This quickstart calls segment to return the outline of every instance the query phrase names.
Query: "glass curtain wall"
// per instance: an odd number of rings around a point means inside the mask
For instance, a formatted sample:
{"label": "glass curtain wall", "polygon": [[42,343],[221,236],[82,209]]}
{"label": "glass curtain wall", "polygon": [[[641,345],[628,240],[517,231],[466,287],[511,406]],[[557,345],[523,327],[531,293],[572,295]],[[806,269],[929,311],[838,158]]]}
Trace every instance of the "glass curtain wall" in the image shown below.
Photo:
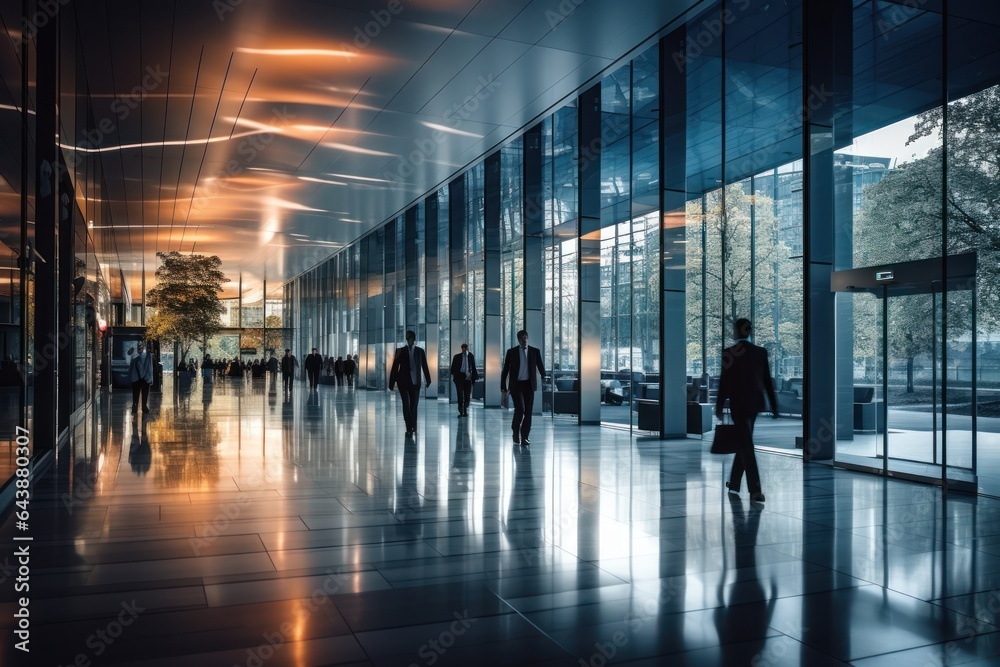
{"label": "glass curtain wall", "polygon": [[525,287],[523,200],[522,180],[524,167],[522,143],[520,139],[509,143],[501,149],[501,209],[500,218],[501,270],[501,351],[517,345],[516,332],[525,327],[524,294]]}
{"label": "glass curtain wall", "polygon": [[[836,173],[837,184],[845,191],[837,200],[836,219],[848,229],[838,255],[837,269],[872,267],[941,256],[944,241],[942,219],[942,136],[929,132],[917,141],[921,110],[933,118],[942,116],[943,21],[941,14],[920,10],[903,22],[886,23],[879,34],[870,30],[892,16],[892,6],[870,0],[854,7],[855,28],[849,40],[854,59],[852,96],[858,108],[847,131],[850,143],[841,148]],[[944,454],[941,424],[943,392],[938,361],[944,351],[938,314],[945,291],[940,276],[928,276],[925,285],[915,286],[912,294],[898,295],[887,290],[838,294],[838,350],[843,358],[851,354],[851,371],[838,374],[838,460],[912,472],[931,472],[924,464],[939,465]],[[865,183],[858,178],[879,162],[889,166],[878,178]],[[902,86],[912,89],[912,95],[903,101],[889,92]]]}
{"label": "glass curtain wall", "polygon": [[439,360],[438,365],[438,397],[447,397],[451,395],[452,384],[450,374],[451,357],[454,353],[450,333],[451,312],[450,247],[450,221],[449,214],[450,208],[448,187],[443,187],[436,192],[436,207],[438,218],[437,248],[438,266],[438,306],[439,310],[438,327]]}
{"label": "glass curtain wall", "polygon": [[[948,253],[977,252],[978,268],[975,279],[949,294],[948,307],[949,327],[947,335],[949,374],[948,461],[966,462],[965,452],[952,452],[952,447],[968,448],[980,490],[991,495],[1000,495],[1000,170],[998,166],[1000,114],[1000,56],[994,45],[1000,24],[1000,9],[996,5],[952,0],[947,25],[946,77],[947,83],[947,133],[943,132],[943,117],[925,112],[920,118],[930,122],[918,124],[919,132],[943,138],[945,145],[942,157],[947,163],[945,186],[945,230]],[[970,316],[973,324],[964,330]]]}
{"label": "glass curtain wall", "polygon": [[545,309],[546,337],[544,349],[551,367],[552,381],[543,397],[543,409],[557,414],[574,415],[579,414],[579,320],[578,307],[579,289],[578,272],[579,232],[578,209],[578,158],[579,150],[577,109],[575,103],[558,110],[542,124],[543,153],[542,185],[544,213]]}
{"label": "glass curtain wall", "polygon": [[658,431],[660,320],[660,254],[658,133],[659,103],[659,48],[651,48],[602,81],[601,162],[601,398],[603,422],[639,427],[639,408],[650,409],[651,419],[643,419],[642,428]]}
{"label": "glass curtain wall", "polygon": [[468,171],[466,181],[466,193],[467,239],[466,254],[467,267],[466,282],[466,307],[467,341],[470,350],[476,357],[476,362],[481,380],[473,386],[473,400],[482,401],[484,397],[484,383],[491,379],[486,377],[484,360],[485,350],[485,268],[484,264],[485,234],[485,172],[484,163],[480,162]]}
{"label": "glass curtain wall", "polygon": [[[997,267],[997,177],[998,59],[993,43],[1000,20],[1000,11],[994,6],[960,0],[909,7],[873,0],[854,4],[851,42],[839,45],[853,56],[852,115],[836,128],[841,141],[835,173],[837,186],[851,195],[837,198],[837,223],[849,230],[838,247],[838,269],[891,266],[914,260],[939,258],[936,269],[906,283],[837,295],[838,376],[837,381],[837,460],[933,479],[994,495],[1000,494],[1000,429],[997,425],[1000,378],[996,373],[1000,336]],[[952,273],[965,253],[976,253],[976,269],[969,275]]]}
{"label": "glass curtain wall", "polygon": [[802,115],[801,2],[789,2],[780,7],[755,0],[726,8],[718,2],[686,25],[688,39],[698,40],[710,22],[733,11],[723,38],[711,40],[681,61],[686,81],[687,132],[686,282],[688,403],[714,404],[721,372],[722,350],[733,343],[732,329],[736,319],[749,318],[754,324],[753,342],[767,349],[783,422],[757,424],[755,443],[794,450],[796,436],[801,434],[803,366],[802,178],[801,147]]}

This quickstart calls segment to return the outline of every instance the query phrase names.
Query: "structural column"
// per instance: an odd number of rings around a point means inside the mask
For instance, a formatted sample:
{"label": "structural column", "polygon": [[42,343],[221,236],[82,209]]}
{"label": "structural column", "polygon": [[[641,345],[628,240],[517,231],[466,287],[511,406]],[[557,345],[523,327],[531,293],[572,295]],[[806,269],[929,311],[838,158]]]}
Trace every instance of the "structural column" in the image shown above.
{"label": "structural column", "polygon": [[485,366],[485,381],[484,406],[488,408],[499,406],[501,395],[499,381],[503,356],[502,344],[501,297],[501,243],[500,226],[501,204],[501,152],[497,151],[485,158],[484,243],[485,321],[485,348],[483,355]]}
{"label": "structural column", "polygon": [[[544,214],[542,180],[543,153],[542,148],[542,125],[538,124],[527,130],[523,137],[523,171],[522,175],[524,260],[523,298],[525,318],[523,327],[528,333],[530,341],[537,341],[536,346],[541,349],[547,370],[552,371],[554,359],[551,350],[546,350],[543,343],[546,339],[544,325],[545,274],[544,251]],[[543,405],[542,388],[540,383],[534,402],[535,412],[540,414]]]}
{"label": "structural column", "polygon": [[368,286],[369,276],[369,254],[372,235],[360,239],[359,268],[356,278],[358,285],[358,366],[356,370],[356,388],[368,388],[367,376],[369,353],[368,355],[370,318],[370,294]]}
{"label": "structural column", "polygon": [[[450,252],[451,256],[450,267],[450,287],[451,291],[450,312],[450,337],[452,349],[458,349],[462,342],[467,342],[468,329],[466,322],[466,280],[468,268],[466,243],[467,233],[467,209],[465,199],[465,173],[449,183],[449,204]],[[452,401],[457,401],[453,383],[449,382],[449,394]],[[471,350],[478,359],[484,359],[482,350]],[[500,378],[495,378],[498,386]]]}
{"label": "structural column", "polygon": [[803,328],[804,350],[804,460],[828,460],[834,457],[835,439],[836,370],[835,359],[835,294],[830,291],[835,249],[834,120],[837,99],[834,94],[838,87],[836,61],[839,51],[835,39],[850,39],[850,3],[846,2],[806,2],[803,9],[804,48],[803,53],[803,175],[804,317]]}
{"label": "structural column", "polygon": [[34,297],[34,351],[33,448],[36,456],[55,447],[58,432],[57,421],[58,396],[57,369],[60,342],[68,347],[68,339],[60,340],[57,315],[58,293],[57,249],[59,216],[60,162],[56,140],[58,132],[57,94],[59,85],[58,68],[58,15],[36,27],[36,72],[35,163],[37,170],[35,177],[35,210],[34,251],[31,257],[35,274]]}
{"label": "structural column", "polygon": [[424,202],[425,278],[425,294],[426,316],[425,347],[432,378],[432,383],[426,394],[428,398],[437,398],[440,372],[439,366],[440,356],[440,337],[439,324],[440,320],[438,234],[438,201],[436,192],[428,196]]}
{"label": "structural column", "polygon": [[662,213],[661,236],[660,354],[661,364],[660,393],[661,409],[660,438],[685,438],[687,433],[686,347],[686,277],[687,133],[687,117],[686,80],[684,70],[673,65],[672,54],[685,52],[686,27],[682,26],[660,41],[661,140],[660,151],[661,196],[660,209]]}
{"label": "structural column", "polygon": [[601,352],[600,308],[600,264],[601,128],[601,84],[596,84],[578,97],[578,136],[579,142],[578,165],[579,200],[579,305],[580,401],[579,424],[599,424],[601,416],[600,358]]}

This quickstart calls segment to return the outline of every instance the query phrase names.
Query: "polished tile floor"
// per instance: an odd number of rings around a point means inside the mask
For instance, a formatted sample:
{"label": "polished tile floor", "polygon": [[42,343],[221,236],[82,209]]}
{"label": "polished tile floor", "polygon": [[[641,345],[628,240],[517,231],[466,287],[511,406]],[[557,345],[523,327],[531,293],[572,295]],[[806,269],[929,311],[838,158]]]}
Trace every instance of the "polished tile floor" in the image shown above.
{"label": "polished tile floor", "polygon": [[[723,485],[730,458],[710,456],[706,440],[660,441],[538,416],[529,450],[512,446],[505,412],[476,408],[462,421],[445,402],[421,401],[418,437],[406,440],[399,401],[386,394],[322,385],[314,395],[298,385],[289,399],[263,383],[224,379],[152,396],[153,412],[133,422],[126,394],[114,394],[94,410],[53,472],[35,483],[30,525],[32,653],[20,654],[5,630],[0,665],[17,665],[472,665],[997,665],[1000,658],[1000,500],[955,495],[945,498],[934,488],[813,465],[804,467],[799,457],[760,453],[766,504],[727,498]],[[4,586],[0,587],[0,626],[11,626],[15,595],[11,582],[13,519],[2,526]]]}

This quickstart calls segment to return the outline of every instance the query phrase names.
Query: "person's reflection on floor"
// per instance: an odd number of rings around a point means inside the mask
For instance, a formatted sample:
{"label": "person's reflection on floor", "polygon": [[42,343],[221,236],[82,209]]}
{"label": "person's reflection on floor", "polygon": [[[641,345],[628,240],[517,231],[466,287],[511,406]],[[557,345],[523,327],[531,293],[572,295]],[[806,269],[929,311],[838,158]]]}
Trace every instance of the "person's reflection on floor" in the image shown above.
{"label": "person's reflection on floor", "polygon": [[453,487],[456,492],[468,492],[471,488],[475,466],[475,453],[472,447],[468,420],[461,420],[456,427],[456,438],[454,454],[452,458],[451,481]]}
{"label": "person's reflection on floor", "polygon": [[148,420],[142,416],[132,422],[133,429],[128,456],[128,460],[134,474],[139,477],[143,476],[150,470],[152,455],[148,437],[147,424]]}
{"label": "person's reflection on floor", "polygon": [[422,525],[419,521],[419,512],[422,508],[422,499],[418,492],[417,485],[417,445],[415,439],[407,438],[404,442],[403,468],[398,487],[394,514],[402,522],[416,522],[416,526]]}
{"label": "person's reflection on floor", "polygon": [[212,402],[213,398],[214,383],[209,381],[202,382],[202,403],[206,406]]}
{"label": "person's reflection on floor", "polygon": [[318,409],[320,405],[319,395],[317,391],[310,391],[308,394],[306,406],[307,407],[306,416],[307,419],[319,419],[319,411]]}
{"label": "person's reflection on floor", "polygon": [[765,647],[767,631],[773,615],[778,595],[772,584],[770,592],[766,594],[756,565],[756,546],[762,508],[753,502],[748,513],[745,509],[742,500],[734,494],[728,494],[732,511],[735,559],[734,569],[739,571],[738,581],[729,587],[729,599],[725,600],[727,577],[720,577],[718,597],[721,606],[715,610],[715,621],[719,635],[722,665],[748,664],[751,656],[758,656]]}
{"label": "person's reflection on floor", "polygon": [[504,529],[505,534],[511,545],[517,549],[528,565],[537,565],[541,555],[542,537],[542,509],[539,502],[540,496],[533,474],[531,455],[529,448],[518,447],[513,449],[514,465],[514,477]]}

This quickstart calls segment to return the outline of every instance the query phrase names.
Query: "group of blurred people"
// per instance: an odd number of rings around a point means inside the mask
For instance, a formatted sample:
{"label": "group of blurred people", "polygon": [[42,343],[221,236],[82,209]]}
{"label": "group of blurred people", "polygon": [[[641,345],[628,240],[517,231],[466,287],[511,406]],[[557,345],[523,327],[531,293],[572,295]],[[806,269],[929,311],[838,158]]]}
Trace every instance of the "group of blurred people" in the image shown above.
{"label": "group of blurred people", "polygon": [[327,377],[332,375],[335,376],[337,385],[342,385],[353,386],[353,381],[357,366],[357,355],[344,357],[339,355],[335,360],[332,355],[323,357],[323,369]]}
{"label": "group of blurred people", "polygon": [[[217,377],[258,378],[264,378],[267,372],[277,373],[279,369],[279,362],[273,353],[268,361],[263,358],[249,359],[243,359],[235,358],[214,360],[209,353],[204,355],[201,364],[202,369]],[[192,359],[180,365],[179,370],[193,372],[198,372],[198,363]]]}

